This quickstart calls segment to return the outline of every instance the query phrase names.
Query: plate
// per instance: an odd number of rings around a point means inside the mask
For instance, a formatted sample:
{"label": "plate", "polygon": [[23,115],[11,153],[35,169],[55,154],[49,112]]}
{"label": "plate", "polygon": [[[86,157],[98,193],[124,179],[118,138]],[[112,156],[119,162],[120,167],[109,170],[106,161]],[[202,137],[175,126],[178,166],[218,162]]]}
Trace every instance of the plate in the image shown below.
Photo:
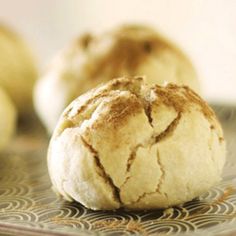
{"label": "plate", "polygon": [[11,145],[10,149],[0,155],[0,235],[115,235],[151,235],[155,234],[162,235],[232,235],[236,232],[236,107],[223,105],[215,105],[214,108],[223,126],[227,143],[227,162],[224,169],[222,182],[198,198],[179,206],[163,210],[145,211],[134,212],[121,210],[113,212],[109,211],[95,211],[89,210],[77,203],[68,203],[53,193],[47,170],[46,159],[46,153],[48,140],[45,134],[40,130],[26,130],[22,129]]}

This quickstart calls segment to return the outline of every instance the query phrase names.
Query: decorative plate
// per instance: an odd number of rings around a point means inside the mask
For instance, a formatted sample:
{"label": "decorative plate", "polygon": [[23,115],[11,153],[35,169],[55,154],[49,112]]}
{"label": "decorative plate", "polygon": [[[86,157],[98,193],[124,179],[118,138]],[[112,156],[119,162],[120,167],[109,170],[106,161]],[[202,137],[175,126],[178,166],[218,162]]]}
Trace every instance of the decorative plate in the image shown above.
{"label": "decorative plate", "polygon": [[181,206],[162,210],[133,212],[119,211],[114,212],[98,211],[89,210],[77,203],[69,203],[57,197],[51,189],[51,185],[47,171],[46,160],[46,153],[48,140],[45,134],[36,130],[21,131],[11,145],[11,148],[0,156],[0,235],[104,235],[186,235],[236,235],[236,107],[224,106],[213,106],[217,114],[222,123],[227,141],[228,157],[224,170],[222,182],[198,198]]}

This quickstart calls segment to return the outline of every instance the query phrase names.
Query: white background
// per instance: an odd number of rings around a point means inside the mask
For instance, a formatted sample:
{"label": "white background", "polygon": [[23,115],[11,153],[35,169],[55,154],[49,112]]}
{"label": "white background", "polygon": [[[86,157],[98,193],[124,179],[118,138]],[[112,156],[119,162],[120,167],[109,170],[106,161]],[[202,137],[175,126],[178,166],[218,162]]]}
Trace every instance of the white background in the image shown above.
{"label": "white background", "polygon": [[58,49],[64,46],[77,35],[86,31],[100,32],[118,24],[126,22],[136,22],[152,24],[161,32],[177,43],[184,49],[191,58],[197,69],[201,81],[204,97],[211,101],[236,103],[236,0],[117,0],[13,0],[0,0],[0,21],[11,25],[26,38],[34,50],[41,68],[45,66]]}

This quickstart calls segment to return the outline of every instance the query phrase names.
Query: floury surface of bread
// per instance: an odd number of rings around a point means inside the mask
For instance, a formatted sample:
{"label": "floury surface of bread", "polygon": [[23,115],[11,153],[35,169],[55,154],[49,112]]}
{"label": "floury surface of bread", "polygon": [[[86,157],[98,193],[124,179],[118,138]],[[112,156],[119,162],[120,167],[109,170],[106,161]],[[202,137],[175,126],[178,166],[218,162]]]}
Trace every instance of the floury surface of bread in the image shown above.
{"label": "floury surface of bread", "polygon": [[49,173],[55,190],[67,200],[75,200],[92,209],[98,210],[102,209],[108,210],[117,209],[121,207],[128,209],[147,209],[162,208],[186,202],[198,196],[220,181],[222,169],[225,161],[225,143],[221,127],[212,109],[195,93],[187,87],[170,84],[165,87],[156,85],[151,87],[145,84],[142,78],[120,78],[102,85],[77,98],[64,111],[58,123],[50,142],[48,153],[48,163]]}
{"label": "floury surface of bread", "polygon": [[179,49],[159,34],[153,28],[137,25],[126,25],[97,36],[87,34],[82,36],[67,48],[61,51],[54,60],[37,84],[34,97],[35,107],[40,118],[50,133],[53,131],[60,115],[66,106],[74,99],[78,96],[99,84],[121,76],[147,75],[147,83],[162,85],[166,83],[175,83],[181,85],[187,85],[199,93],[199,82],[196,75],[195,70],[187,56]]}
{"label": "floury surface of bread", "polygon": [[14,132],[15,132],[16,124],[16,110],[10,98],[4,90],[0,88],[0,150],[4,149],[9,143]]}

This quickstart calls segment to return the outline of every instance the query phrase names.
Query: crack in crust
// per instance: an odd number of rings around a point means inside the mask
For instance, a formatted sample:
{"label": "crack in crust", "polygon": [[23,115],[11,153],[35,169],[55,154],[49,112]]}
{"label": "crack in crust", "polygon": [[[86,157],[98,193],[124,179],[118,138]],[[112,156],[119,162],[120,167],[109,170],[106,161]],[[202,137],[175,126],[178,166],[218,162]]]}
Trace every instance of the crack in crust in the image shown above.
{"label": "crack in crust", "polygon": [[136,158],[136,154],[139,147],[143,147],[143,146],[142,144],[138,144],[138,146],[137,144],[133,150],[132,150],[130,155],[127,161],[126,172],[128,174],[133,163]]}
{"label": "crack in crust", "polygon": [[[125,180],[120,187],[121,190],[126,184],[131,177],[132,176],[128,176],[128,178],[127,176]],[[128,173],[127,172],[127,174],[128,174]]]}
{"label": "crack in crust", "polygon": [[162,184],[165,177],[165,171],[163,166],[161,162],[160,153],[159,155],[159,151],[157,148],[157,162],[160,168],[161,172],[161,176],[158,184],[156,190],[158,192],[160,192],[160,189]]}
{"label": "crack in crust", "polygon": [[[136,158],[136,155],[138,148],[143,147],[145,147],[145,145],[141,144],[137,144],[131,152],[129,157],[127,161],[126,168],[126,174],[128,174],[132,165]],[[146,116],[151,127],[153,128],[151,112],[151,104],[149,102],[145,101],[145,103],[143,100],[143,106],[144,112]],[[130,177],[129,175],[125,180],[121,187],[124,186]],[[148,145],[153,142],[150,142],[149,140]],[[144,100],[143,98],[140,99]]]}
{"label": "crack in crust", "polygon": [[[156,144],[168,136],[173,133],[176,128],[177,127],[182,115],[180,111],[177,116],[163,132],[157,136],[153,137],[152,136],[150,142],[149,140],[149,145],[152,146]],[[140,201],[145,197],[150,194],[157,193],[158,191],[161,195],[160,189],[165,177],[165,173],[164,168],[161,162],[159,152],[157,148],[157,163],[160,168],[161,172],[161,176],[156,188],[156,190],[152,192],[146,192],[141,195],[137,200],[131,203],[132,204],[136,204]],[[130,170],[131,166],[133,163],[136,156],[137,149],[140,147],[144,147],[143,145],[139,144],[132,152],[132,153],[135,152],[135,154],[133,158],[132,156],[132,161],[129,165],[129,169],[128,166],[127,164],[127,170]],[[128,176],[125,181],[122,185],[121,187],[123,187],[126,183],[130,177],[131,176]],[[168,199],[168,197],[166,193],[164,192],[163,191],[164,196]]]}
{"label": "crack in crust", "polygon": [[177,116],[169,125],[164,131],[157,136],[155,138],[155,143],[157,143],[169,136],[173,133],[178,125],[179,122],[181,118],[182,114],[180,111]]}
{"label": "crack in crust", "polygon": [[[153,136],[150,141],[151,145],[157,144],[158,143],[172,134],[178,125],[180,120],[182,116],[182,113],[177,107],[176,111],[179,111],[177,116],[162,133],[157,136]],[[162,163],[161,165],[160,156],[158,150],[157,151],[157,159],[158,165],[159,165],[162,172],[162,174],[158,183],[156,190],[152,192],[146,192],[141,195],[137,200],[131,203],[132,204],[136,204],[149,194],[153,194],[158,192],[161,193],[160,190],[160,189],[165,177],[165,173]],[[209,115],[211,114],[211,110],[208,110],[209,113],[208,114],[204,114],[206,118],[210,119],[209,118]],[[219,136],[219,141],[220,143],[224,141],[224,138],[220,137]],[[168,195],[164,192],[163,193],[167,200],[168,199]],[[214,128],[213,124],[212,126],[211,124],[210,129],[213,130]],[[129,178],[130,177],[128,177],[122,186],[126,183]],[[134,161],[135,160],[132,160],[132,164]],[[132,166],[129,166],[129,170],[131,167]],[[134,150],[137,151],[137,150],[138,149]],[[143,145],[138,145],[141,146]]]}
{"label": "crack in crust", "polygon": [[[82,113],[87,109],[89,105],[94,103],[99,99],[103,97],[106,97],[109,93],[109,91],[103,90],[104,91],[100,91],[102,92],[98,94],[94,96],[93,96],[84,103],[86,104],[84,104],[78,108],[77,112],[76,110],[76,115],[73,116],[69,119],[74,120]],[[69,116],[70,111],[71,113],[72,108],[69,108],[64,114],[64,118],[68,118]]]}
{"label": "crack in crust", "polygon": [[143,107],[144,107],[145,115],[147,116],[148,120],[149,123],[152,128],[153,126],[153,122],[152,124],[153,120],[152,115],[151,116],[152,110],[151,103],[146,101],[145,100]]}
{"label": "crack in crust", "polygon": [[[161,191],[160,191],[162,183],[163,183],[165,177],[165,173],[164,168],[161,162],[159,152],[157,149],[157,163],[160,168],[161,172],[161,174],[160,179],[158,183],[155,191],[149,192],[145,192],[140,196],[139,196],[137,200],[131,203],[132,204],[137,204],[139,202],[148,195],[150,195],[156,193],[160,193],[161,195]],[[163,191],[164,196],[168,199],[168,195],[164,192]]]}
{"label": "crack in crust", "polygon": [[82,135],[81,134],[81,139],[83,143],[90,151],[93,154],[94,160],[99,171],[97,171],[98,175],[100,175],[105,181],[111,187],[113,191],[113,195],[114,199],[120,203],[122,206],[122,202],[120,196],[120,189],[114,185],[112,178],[107,174],[103,165],[101,164],[98,152],[94,149],[91,144],[88,143]]}
{"label": "crack in crust", "polygon": [[[157,136],[153,135],[152,136],[147,144],[147,145],[140,144],[136,145],[134,149],[132,150],[130,155],[127,161],[126,174],[127,175],[128,175],[133,164],[136,158],[137,149],[141,147],[152,146],[169,136],[173,133],[178,125],[182,115],[182,113],[179,109],[174,106],[173,101],[168,101],[168,105],[172,105],[178,113],[177,117],[172,121],[164,131]],[[160,192],[160,188],[162,183],[163,183],[165,175],[165,172],[160,160],[160,156],[158,150],[157,151],[157,162],[160,168],[162,173],[155,192],[145,193],[140,196],[134,203],[138,203],[141,199],[145,197],[146,195],[158,192]],[[140,99],[142,99],[143,107],[146,116],[147,116],[149,124],[153,128],[151,112],[152,112],[151,107],[151,102],[139,96]],[[124,182],[121,186],[120,189],[126,184],[131,177],[127,176]],[[163,193],[166,198],[168,198],[168,196],[166,196],[166,193]]]}
{"label": "crack in crust", "polygon": [[[127,161],[127,165],[126,172],[128,174],[134,161],[135,161],[136,155],[138,148],[142,147],[151,146],[155,145],[156,144],[167,137],[173,133],[177,126],[181,118],[182,113],[181,115],[180,111],[177,116],[169,125],[164,131],[157,136],[154,135],[152,136],[147,144],[147,145],[140,144],[136,145],[134,149],[132,150],[130,155]],[[122,185],[122,186],[127,182],[127,178],[131,178],[129,177],[127,177],[125,181]]]}

